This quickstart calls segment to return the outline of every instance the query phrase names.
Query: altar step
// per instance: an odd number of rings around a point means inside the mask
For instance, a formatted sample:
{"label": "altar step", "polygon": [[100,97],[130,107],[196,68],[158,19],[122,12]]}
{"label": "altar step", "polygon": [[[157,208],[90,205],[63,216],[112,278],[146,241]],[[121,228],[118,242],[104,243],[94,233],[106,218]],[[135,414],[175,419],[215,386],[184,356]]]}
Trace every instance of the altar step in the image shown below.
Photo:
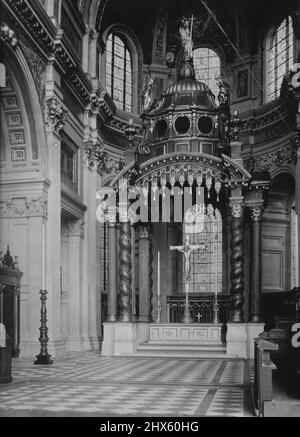
{"label": "altar step", "polygon": [[226,346],[222,344],[213,344],[209,343],[205,344],[192,344],[187,342],[183,343],[165,342],[146,342],[139,345],[136,350],[136,356],[152,357],[187,358],[222,358],[227,357],[226,352]]}

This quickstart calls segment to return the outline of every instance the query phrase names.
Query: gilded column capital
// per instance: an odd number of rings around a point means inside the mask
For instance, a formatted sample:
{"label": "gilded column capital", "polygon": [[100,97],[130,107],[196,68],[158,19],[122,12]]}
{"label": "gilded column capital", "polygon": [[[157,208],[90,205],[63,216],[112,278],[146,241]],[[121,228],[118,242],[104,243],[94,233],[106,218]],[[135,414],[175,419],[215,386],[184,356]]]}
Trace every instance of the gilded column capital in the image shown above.
{"label": "gilded column capital", "polygon": [[231,197],[230,200],[229,209],[232,217],[234,218],[241,219],[243,218],[244,204],[244,197]]}
{"label": "gilded column capital", "polygon": [[249,206],[251,214],[251,218],[254,223],[259,223],[262,221],[264,209],[264,205],[262,203],[261,205],[257,205]]}
{"label": "gilded column capital", "polygon": [[139,228],[139,239],[151,239],[151,230],[149,225],[141,225]]}

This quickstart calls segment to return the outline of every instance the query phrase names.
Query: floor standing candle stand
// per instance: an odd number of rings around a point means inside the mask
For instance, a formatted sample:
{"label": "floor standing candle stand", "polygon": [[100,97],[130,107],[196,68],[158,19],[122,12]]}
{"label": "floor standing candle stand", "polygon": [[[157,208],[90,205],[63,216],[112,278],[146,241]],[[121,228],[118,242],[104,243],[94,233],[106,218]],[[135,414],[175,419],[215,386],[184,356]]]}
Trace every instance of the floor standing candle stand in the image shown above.
{"label": "floor standing candle stand", "polygon": [[41,318],[40,337],[39,339],[41,346],[40,354],[37,356],[37,360],[33,363],[36,365],[51,365],[53,364],[53,360],[51,360],[51,355],[48,354],[48,350],[47,349],[49,338],[48,338],[47,315],[47,310],[46,306],[47,296],[48,292],[46,290],[42,290],[40,291],[41,299]]}

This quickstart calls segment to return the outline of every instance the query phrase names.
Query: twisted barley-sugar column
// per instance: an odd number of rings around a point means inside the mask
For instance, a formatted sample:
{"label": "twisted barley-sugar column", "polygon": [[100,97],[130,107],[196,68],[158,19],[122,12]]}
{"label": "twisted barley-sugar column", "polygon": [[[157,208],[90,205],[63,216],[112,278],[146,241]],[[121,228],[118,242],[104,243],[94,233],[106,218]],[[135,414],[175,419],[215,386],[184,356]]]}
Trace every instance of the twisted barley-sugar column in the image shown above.
{"label": "twisted barley-sugar column", "polygon": [[243,205],[242,201],[237,202],[232,200],[230,205],[232,218],[231,221],[231,285],[232,307],[232,315],[231,322],[236,323],[243,323],[244,319],[244,314],[243,310],[244,304],[244,274],[243,239]]}
{"label": "twisted barley-sugar column", "polygon": [[119,321],[123,323],[132,323],[132,261],[131,254],[132,250],[131,237],[131,226],[129,222],[121,223],[120,224],[119,251],[119,271],[120,275],[119,292],[119,306],[120,308]]}

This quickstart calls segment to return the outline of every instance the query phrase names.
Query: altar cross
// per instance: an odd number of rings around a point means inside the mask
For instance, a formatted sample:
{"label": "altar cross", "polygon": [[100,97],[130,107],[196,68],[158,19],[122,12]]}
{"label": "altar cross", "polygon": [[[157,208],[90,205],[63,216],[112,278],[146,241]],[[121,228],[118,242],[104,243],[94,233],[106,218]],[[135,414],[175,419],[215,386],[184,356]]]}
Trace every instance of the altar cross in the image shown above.
{"label": "altar cross", "polygon": [[205,244],[195,245],[191,245],[189,241],[189,236],[190,235],[186,234],[184,244],[181,246],[171,246],[170,249],[172,251],[177,251],[183,253],[184,257],[184,269],[185,279],[186,283],[190,284],[191,282],[191,278],[190,274],[191,270],[191,264],[190,259],[191,253],[192,253],[197,250],[206,250],[206,246]]}

